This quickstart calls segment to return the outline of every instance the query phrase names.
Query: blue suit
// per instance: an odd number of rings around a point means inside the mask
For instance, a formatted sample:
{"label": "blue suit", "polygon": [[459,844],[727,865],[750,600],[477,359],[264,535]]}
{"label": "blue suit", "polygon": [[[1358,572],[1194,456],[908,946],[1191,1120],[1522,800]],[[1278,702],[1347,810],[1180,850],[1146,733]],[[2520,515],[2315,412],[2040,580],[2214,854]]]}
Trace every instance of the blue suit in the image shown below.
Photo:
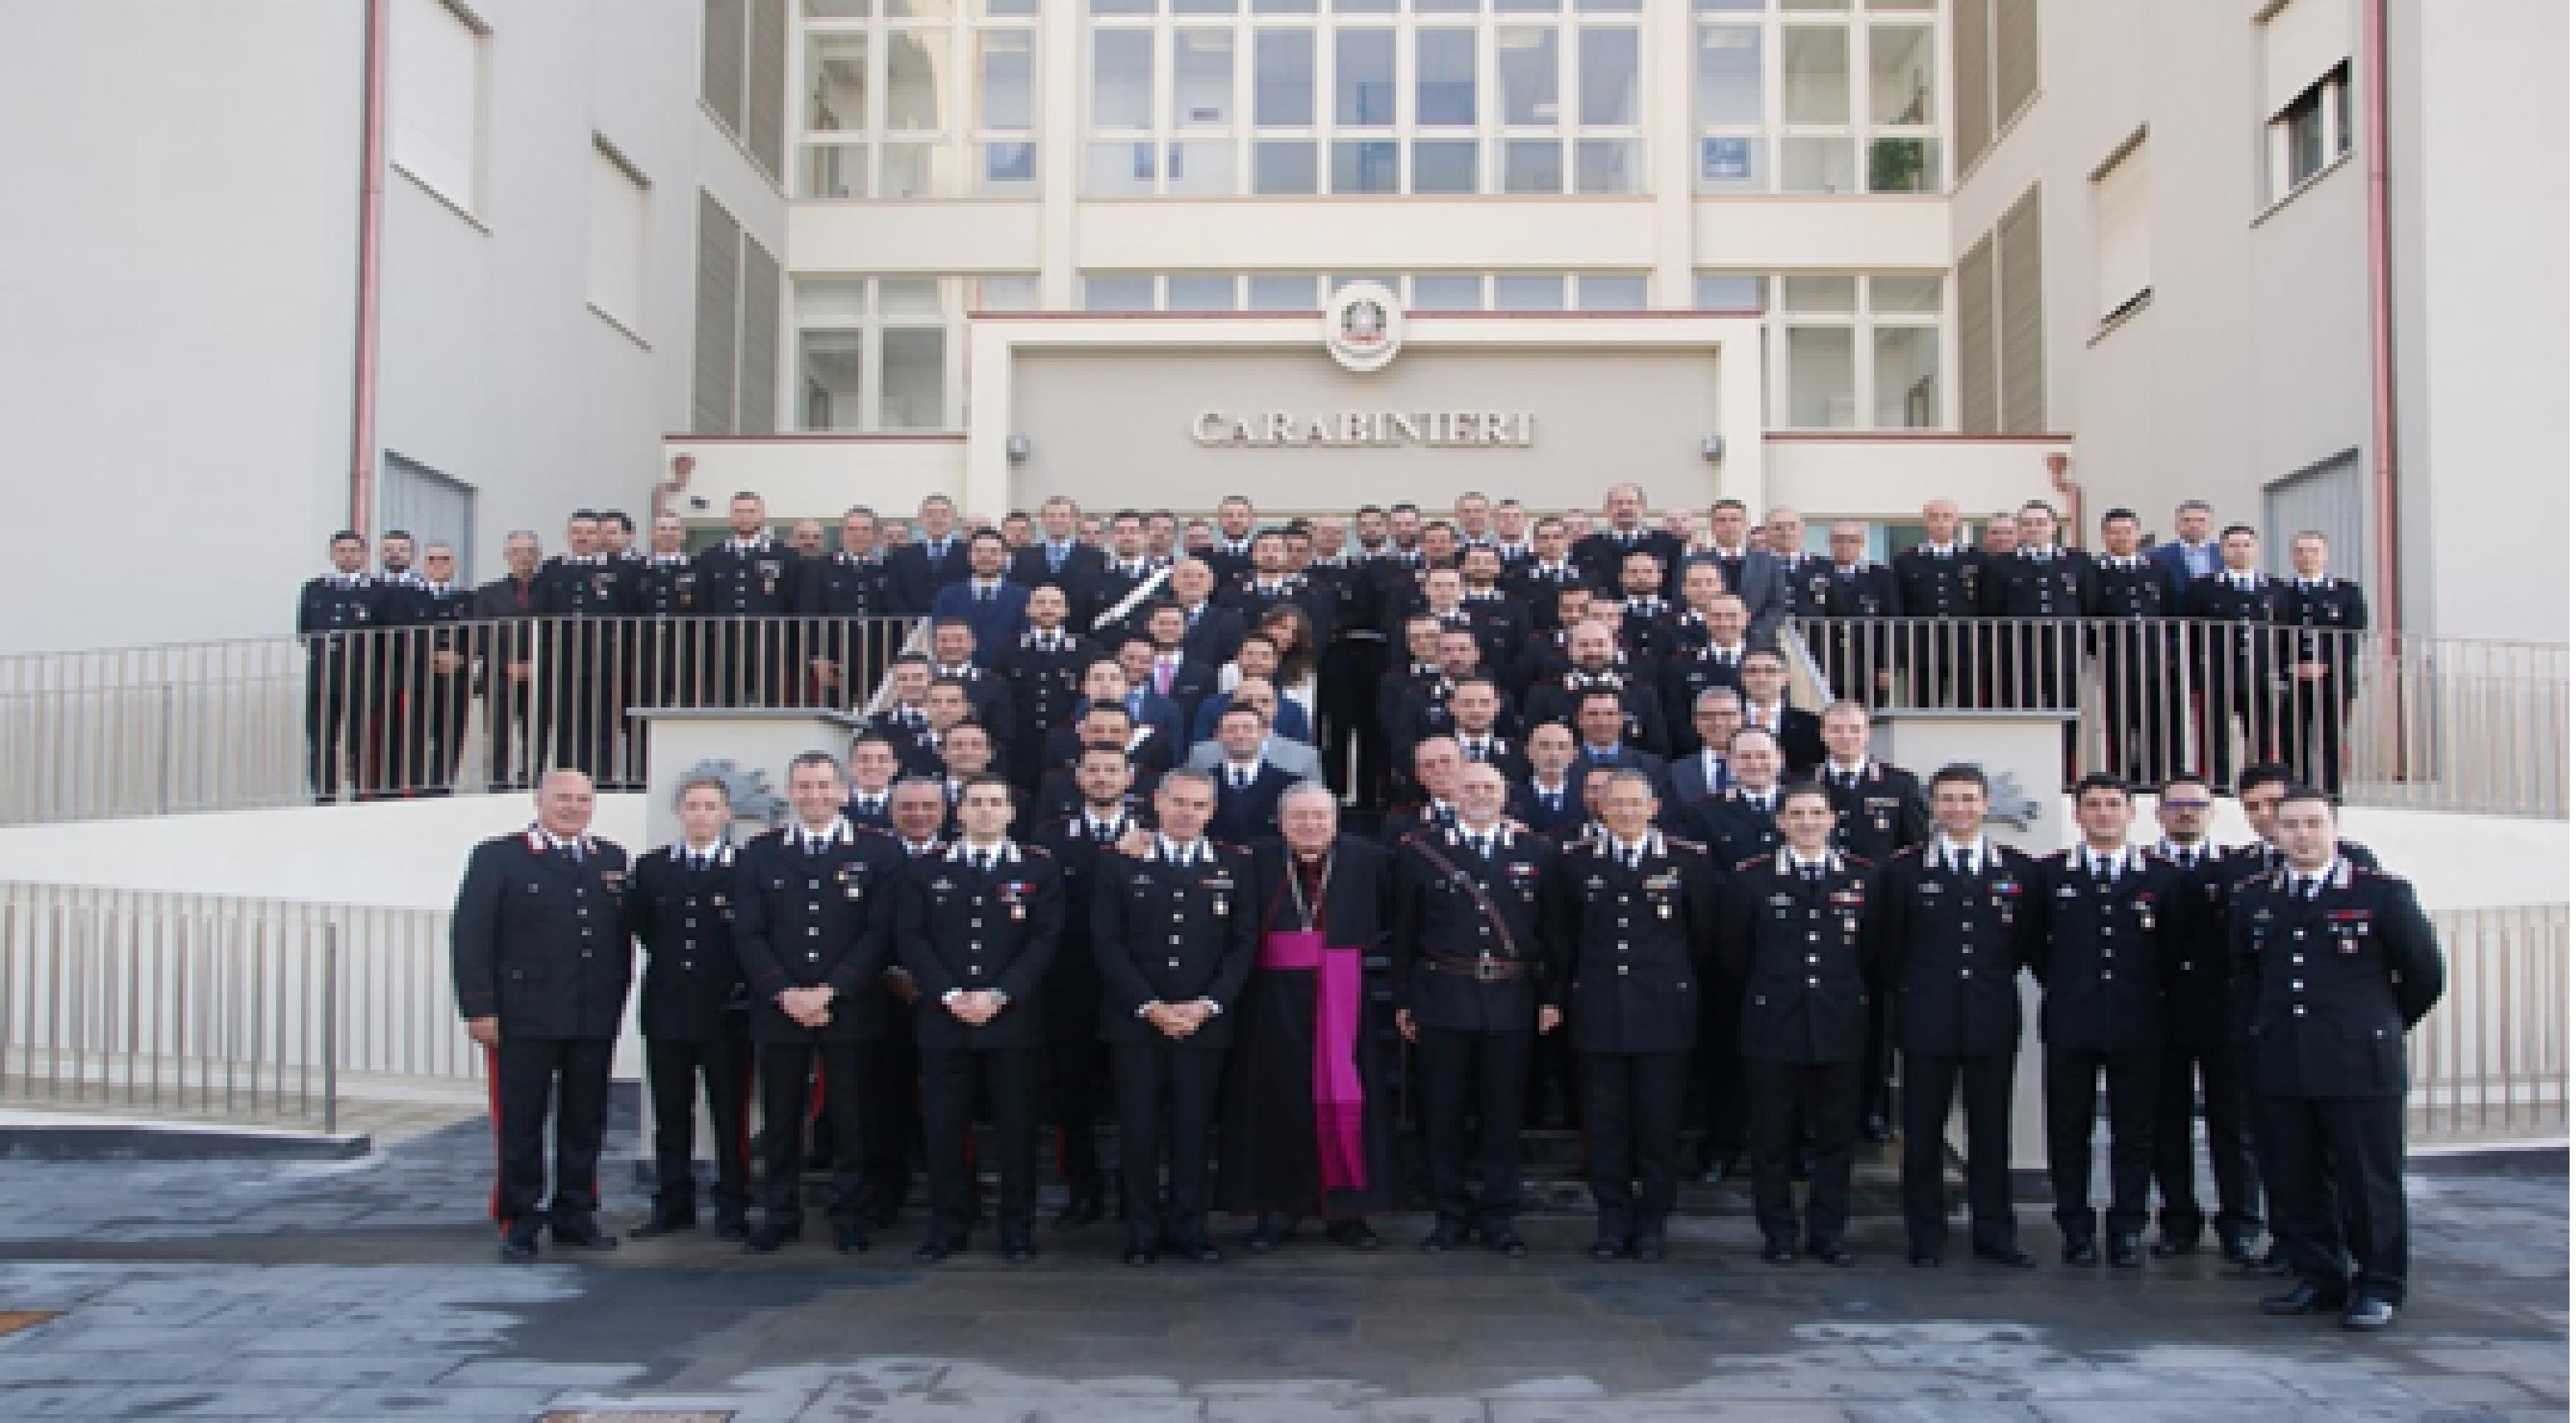
{"label": "blue suit", "polygon": [[1140,724],[1152,725],[1178,758],[1194,742],[1184,736],[1183,716],[1179,705],[1171,699],[1156,693],[1148,687],[1132,688],[1123,702],[1134,720]]}
{"label": "blue suit", "polygon": [[[1313,740],[1309,719],[1302,705],[1294,700],[1279,699],[1272,727],[1273,734],[1292,740],[1311,744]],[[1206,698],[1200,705],[1195,721],[1193,742],[1210,740],[1215,736],[1218,720],[1231,703],[1231,693]]]}
{"label": "blue suit", "polygon": [[1026,626],[1027,588],[1005,581],[996,585],[990,601],[978,601],[974,584],[970,581],[951,584],[938,590],[930,605],[933,618],[956,618],[968,622],[975,630],[976,664],[989,667],[995,655],[1015,641]]}
{"label": "blue suit", "polygon": [[2180,541],[2176,540],[2156,546],[2147,555],[2151,563],[2163,573],[2168,585],[2168,606],[2179,610],[2191,582],[2203,573],[2217,572],[2221,567],[2218,546],[2215,541],[2202,545],[2207,552],[2207,566],[2197,569],[2192,568]]}

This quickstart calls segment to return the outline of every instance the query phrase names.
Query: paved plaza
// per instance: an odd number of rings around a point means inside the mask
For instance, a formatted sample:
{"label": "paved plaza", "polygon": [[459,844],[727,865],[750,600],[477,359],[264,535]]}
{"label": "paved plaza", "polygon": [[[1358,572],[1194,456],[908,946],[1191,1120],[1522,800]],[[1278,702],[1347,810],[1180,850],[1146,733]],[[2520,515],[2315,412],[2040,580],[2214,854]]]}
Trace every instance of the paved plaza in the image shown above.
{"label": "paved plaza", "polygon": [[[2279,1321],[2256,1314],[2257,1283],[2204,1255],[2131,1273],[2061,1268],[2043,1212],[2024,1206],[2025,1241],[2045,1262],[2030,1274],[1954,1260],[1943,1270],[1907,1269],[1893,1218],[1861,1221],[1857,1269],[1763,1266],[1740,1213],[1679,1221],[1672,1263],[1595,1265],[1580,1254],[1589,1222],[1566,1215],[1531,1222],[1532,1257],[1418,1255],[1419,1219],[1382,1220],[1391,1248],[1362,1257],[1305,1236],[1276,1257],[1128,1271],[1115,1263],[1116,1224],[1042,1233],[1040,1262],[1012,1268],[984,1249],[932,1271],[910,1265],[919,1212],[853,1260],[808,1241],[764,1260],[703,1233],[625,1247],[605,1257],[504,1266],[478,1213],[489,1183],[482,1125],[465,1121],[345,1164],[0,1162],[0,1312],[0,1397],[5,1417],[528,1418],[554,1410],[801,1419],[1403,1420],[1904,1419],[2481,1419],[2568,1416],[2567,1178],[2564,1152],[2419,1160],[2414,1178],[2415,1296],[2389,1335],[2357,1338],[2324,1319]],[[631,1162],[616,1161],[609,1216],[632,1219]]]}

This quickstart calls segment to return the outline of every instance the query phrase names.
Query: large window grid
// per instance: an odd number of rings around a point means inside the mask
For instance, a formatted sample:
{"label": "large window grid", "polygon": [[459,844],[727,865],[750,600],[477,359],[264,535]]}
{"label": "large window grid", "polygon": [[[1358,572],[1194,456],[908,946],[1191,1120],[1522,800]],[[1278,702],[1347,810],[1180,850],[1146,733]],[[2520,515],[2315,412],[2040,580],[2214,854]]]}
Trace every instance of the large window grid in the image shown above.
{"label": "large window grid", "polygon": [[1038,47],[1031,6],[1004,1],[979,7],[926,0],[806,0],[803,62],[795,127],[801,151],[798,197],[818,199],[897,199],[1033,196],[1037,190]]}
{"label": "large window grid", "polygon": [[1765,407],[1771,429],[1936,429],[1952,427],[1945,400],[1945,276],[1942,272],[1782,273],[1705,271],[1695,277],[1695,305],[1701,310],[1758,312],[1764,316]]}
{"label": "large window grid", "polygon": [[1639,193],[1645,189],[1640,0],[1495,0],[1490,14],[1475,0],[1304,0],[1089,0],[1085,42],[1083,192],[1089,197]]}
{"label": "large window grid", "polygon": [[1694,0],[1698,16],[1693,51],[1694,182],[1701,193],[1937,192],[1946,190],[1939,87],[1941,26],[1928,0],[1766,0]]}
{"label": "large window grid", "polygon": [[966,311],[970,279],[955,277],[806,276],[795,279],[793,316],[797,330],[796,421],[801,430],[834,432],[951,431],[963,428]]}
{"label": "large window grid", "polygon": [[1627,311],[1647,308],[1647,274],[1621,271],[1549,272],[1532,271],[1387,273],[1354,271],[1325,274],[1269,272],[1087,273],[1082,282],[1081,305],[1087,311],[1320,312],[1329,293],[1354,283],[1373,282],[1393,290],[1412,314],[1451,311]]}

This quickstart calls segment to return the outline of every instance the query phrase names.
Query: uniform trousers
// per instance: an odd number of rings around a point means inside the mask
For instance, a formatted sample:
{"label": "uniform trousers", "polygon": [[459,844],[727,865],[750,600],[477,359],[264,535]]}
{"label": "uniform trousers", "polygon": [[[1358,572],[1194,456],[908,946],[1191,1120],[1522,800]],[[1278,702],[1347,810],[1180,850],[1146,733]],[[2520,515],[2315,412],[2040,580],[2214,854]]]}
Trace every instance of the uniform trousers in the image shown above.
{"label": "uniform trousers", "polygon": [[[1521,1174],[1520,1141],[1535,1031],[1492,1032],[1424,1026],[1419,1029],[1416,1045],[1422,1084],[1422,1106],[1435,1205],[1440,1223],[1462,1229],[1472,1225],[1497,1230],[1510,1224],[1520,1205]],[[1466,1122],[1471,1110],[1477,1120],[1481,1196],[1472,1202],[1468,1190]]]}
{"label": "uniform trousers", "polygon": [[[590,1225],[599,1205],[597,1170],[606,1123],[613,1040],[606,1038],[542,1038],[505,1034],[487,1062],[499,1168],[491,1212],[504,1229],[532,1229],[536,1218],[545,1215],[557,1229],[581,1230]],[[554,1191],[547,1206],[546,1127],[551,1105],[554,1128]]]}
{"label": "uniform trousers", "polygon": [[2408,1270],[2408,1232],[2403,1180],[2404,1152],[2403,1097],[2393,1096],[2358,1098],[2264,1097],[2263,1107],[2272,1138],[2267,1181],[2274,1204],[2275,1230],[2293,1272],[2330,1293],[2347,1289],[2393,1304],[2403,1304]]}
{"label": "uniform trousers", "polygon": [[[1181,1045],[1167,1040],[1116,1044],[1114,1054],[1121,1155],[1120,1169],[1131,1238],[1150,1239],[1159,1227],[1162,1237],[1185,1245],[1204,1241],[1211,1175],[1209,1146],[1224,1065],[1225,1049]],[[1168,1190],[1164,1186],[1161,1157],[1169,1151]]]}
{"label": "uniform trousers", "polygon": [[972,1145],[974,1109],[979,1083],[988,1091],[993,1110],[999,1191],[996,1206],[996,1226],[1005,1238],[1028,1235],[1034,1218],[1036,1137],[1035,1116],[1036,1074],[1042,1050],[1035,1042],[1010,1047],[925,1049],[920,1054],[933,1232],[955,1240],[965,1238],[977,1214]]}
{"label": "uniform trousers", "polygon": [[1938,1253],[1947,1237],[1944,1173],[1946,1162],[1945,1132],[1954,1099],[1964,1112],[1967,1144],[1966,1182],[1975,1244],[1997,1250],[2015,1248],[2017,1232],[2011,1201],[2009,1136],[2014,1059],[2012,1051],[1965,1058],[1910,1050],[1903,1053],[1901,1192],[1910,1248],[1919,1253]]}
{"label": "uniform trousers", "polygon": [[859,1225],[867,1191],[862,1169],[864,1056],[873,1044],[857,1041],[808,1041],[759,1044],[757,1055],[763,1119],[761,1200],[767,1225],[791,1231],[802,1225],[803,1128],[818,1068],[822,1080],[823,1110],[832,1128],[830,1139],[831,1182],[826,1211],[837,1227]]}
{"label": "uniform trousers", "polygon": [[2255,1166],[2244,1087],[2235,1046],[2226,1042],[2198,1045],[2169,1036],[2159,1055],[2154,1175],[2160,1203],[2158,1224],[2165,1237],[2179,1241],[2196,1238],[2209,1218],[2198,1197],[2195,1163],[2195,1115],[2204,1120],[2217,1201],[2214,1225],[2222,1239],[2248,1239],[2261,1229],[2261,1182]]}
{"label": "uniform trousers", "polygon": [[741,1219],[750,1205],[748,1117],[754,1065],[745,1013],[735,1011],[718,1014],[716,1028],[704,1039],[690,1040],[650,1037],[646,1040],[647,1073],[652,1103],[657,1187],[654,1196],[657,1212],[682,1216],[693,1214],[696,1191],[693,1165],[695,1105],[702,1087],[708,1107],[716,1175],[713,1197],[720,1218]]}
{"label": "uniform trousers", "polygon": [[2113,1051],[2090,1047],[2050,1044],[2043,1049],[2043,1085],[2049,1171],[2055,1200],[2055,1217],[2069,1244],[2094,1240],[2096,1219],[2090,1204],[2094,1126],[2106,1093],[2110,1126],[2110,1205],[2101,1222],[2113,1237],[2143,1233],[2155,1155],[2154,1134],[2159,1077],[2157,1049],[2151,1046]]}
{"label": "uniform trousers", "polygon": [[1661,1236],[1675,1199],[1681,1104],[1689,1056],[1687,1052],[1623,1053],[1578,1051],[1589,1157],[1589,1177],[1602,1237]]}
{"label": "uniform trousers", "polygon": [[1796,1243],[1800,1222],[1792,1200],[1791,1164],[1805,1134],[1813,1141],[1813,1159],[1805,1220],[1805,1240],[1812,1249],[1840,1245],[1847,1227],[1856,1135],[1866,1069],[1862,1061],[1795,1063],[1748,1059],[1744,1062],[1752,1119],[1751,1180],[1754,1214],[1767,1243]]}

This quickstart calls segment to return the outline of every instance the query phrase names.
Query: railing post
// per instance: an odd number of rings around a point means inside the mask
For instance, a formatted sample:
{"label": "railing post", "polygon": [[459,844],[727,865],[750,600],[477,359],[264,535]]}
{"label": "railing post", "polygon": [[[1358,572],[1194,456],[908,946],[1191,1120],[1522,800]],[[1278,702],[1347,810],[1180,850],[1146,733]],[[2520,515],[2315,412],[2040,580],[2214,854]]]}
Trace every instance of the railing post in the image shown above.
{"label": "railing post", "polygon": [[322,1047],[324,1128],[326,1135],[337,1135],[338,985],[340,950],[338,925],[332,924],[325,927],[322,996]]}

